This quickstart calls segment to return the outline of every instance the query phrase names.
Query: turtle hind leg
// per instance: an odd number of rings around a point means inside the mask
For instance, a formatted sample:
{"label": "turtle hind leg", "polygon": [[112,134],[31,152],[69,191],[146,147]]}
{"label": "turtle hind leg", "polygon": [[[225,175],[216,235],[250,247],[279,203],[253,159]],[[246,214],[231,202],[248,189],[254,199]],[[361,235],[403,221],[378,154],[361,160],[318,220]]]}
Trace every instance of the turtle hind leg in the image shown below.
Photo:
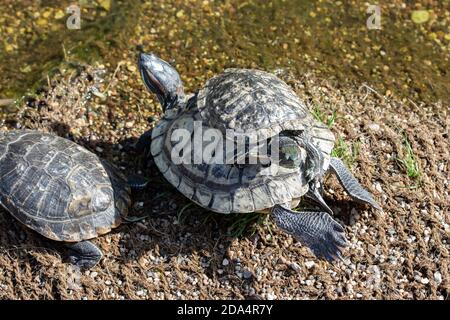
{"label": "turtle hind leg", "polygon": [[332,218],[328,213],[319,211],[312,211],[296,212],[279,205],[275,205],[272,210],[272,214],[277,225],[279,227],[286,232],[292,235],[299,241],[310,248],[317,257],[322,257],[331,262],[337,258],[342,259],[341,252],[343,248],[347,246],[343,227]]}
{"label": "turtle hind leg", "polygon": [[97,265],[103,256],[102,251],[95,245],[89,241],[80,241],[82,242],[70,243],[65,243],[66,248],[68,248],[69,252],[69,259],[70,263],[78,267],[83,270],[89,269]]}
{"label": "turtle hind leg", "polygon": [[372,195],[360,185],[356,178],[352,174],[349,170],[339,158],[332,157],[330,163],[330,167],[337,177],[339,181],[346,191],[355,201],[368,204],[377,209],[382,210],[379,204],[374,200]]}

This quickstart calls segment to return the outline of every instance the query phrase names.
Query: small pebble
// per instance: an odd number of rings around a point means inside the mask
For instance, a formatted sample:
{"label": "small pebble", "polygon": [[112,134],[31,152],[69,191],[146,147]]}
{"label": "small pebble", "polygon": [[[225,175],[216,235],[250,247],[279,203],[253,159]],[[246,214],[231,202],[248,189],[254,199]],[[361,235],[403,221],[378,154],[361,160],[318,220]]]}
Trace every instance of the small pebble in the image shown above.
{"label": "small pebble", "polygon": [[132,72],[136,72],[137,70],[136,66],[131,64],[128,64],[127,67],[128,71]]}
{"label": "small pebble", "polygon": [[244,279],[248,279],[252,278],[253,275],[252,272],[248,271],[249,270],[244,270],[243,275]]}
{"label": "small pebble", "polygon": [[373,131],[378,131],[380,130],[380,126],[378,124],[374,123],[373,123],[369,125],[368,124],[368,128]]}
{"label": "small pebble", "polygon": [[184,17],[184,11],[183,10],[179,10],[176,14],[177,19],[178,18],[180,18]]}
{"label": "small pebble", "polygon": [[136,295],[141,296],[143,296],[145,294],[143,290],[140,290],[136,292]]}
{"label": "small pebble", "polygon": [[294,271],[299,272],[301,269],[300,265],[298,263],[294,262],[290,264],[290,266]]}
{"label": "small pebble", "polygon": [[374,184],[374,188],[380,193],[383,193],[383,191],[380,183],[379,182],[375,182]]}
{"label": "small pebble", "polygon": [[438,271],[437,270],[434,274],[434,279],[437,285],[438,285],[442,283],[442,276],[440,272]]}
{"label": "small pebble", "polygon": [[314,280],[309,279],[305,281],[305,284],[308,286],[312,286],[314,284]]}
{"label": "small pebble", "polygon": [[370,244],[369,244],[367,249],[369,253],[373,255],[374,257],[377,253],[377,251],[376,247]]}

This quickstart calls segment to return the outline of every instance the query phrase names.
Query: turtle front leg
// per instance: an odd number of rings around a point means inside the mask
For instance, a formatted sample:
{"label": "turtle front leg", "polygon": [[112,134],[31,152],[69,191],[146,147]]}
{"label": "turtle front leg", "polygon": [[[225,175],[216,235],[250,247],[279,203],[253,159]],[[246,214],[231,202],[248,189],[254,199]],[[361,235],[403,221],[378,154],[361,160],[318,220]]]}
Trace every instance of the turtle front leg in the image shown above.
{"label": "turtle front leg", "polygon": [[103,256],[102,251],[95,245],[89,241],[80,241],[82,242],[70,243],[66,243],[65,245],[69,250],[69,259],[70,263],[78,267],[83,270],[89,269],[97,265]]}
{"label": "turtle front leg", "polygon": [[151,140],[152,142],[151,136],[152,138],[152,129],[149,130],[145,132],[139,137],[134,146],[134,150],[138,153],[141,153],[150,154]]}
{"label": "turtle front leg", "polygon": [[362,203],[368,204],[377,209],[382,210],[381,206],[374,200],[372,195],[360,185],[356,178],[352,174],[342,161],[338,158],[332,157],[330,163],[330,167],[337,177],[339,181],[349,195],[356,201]]}
{"label": "turtle front leg", "polygon": [[272,214],[276,223],[279,228],[292,235],[299,241],[310,248],[316,256],[324,258],[331,262],[337,258],[341,259],[341,251],[347,244],[343,227],[332,218],[328,213],[319,211],[308,211],[298,212],[285,208],[287,206],[275,205],[272,210]]}
{"label": "turtle front leg", "polygon": [[[148,157],[151,157],[151,151],[150,153],[151,145],[152,128],[141,135],[136,142],[133,147],[134,151],[140,154],[145,154],[145,159],[148,160]],[[149,182],[147,179],[139,175],[134,174],[130,174],[127,178],[128,184],[133,191],[139,191],[145,189]]]}

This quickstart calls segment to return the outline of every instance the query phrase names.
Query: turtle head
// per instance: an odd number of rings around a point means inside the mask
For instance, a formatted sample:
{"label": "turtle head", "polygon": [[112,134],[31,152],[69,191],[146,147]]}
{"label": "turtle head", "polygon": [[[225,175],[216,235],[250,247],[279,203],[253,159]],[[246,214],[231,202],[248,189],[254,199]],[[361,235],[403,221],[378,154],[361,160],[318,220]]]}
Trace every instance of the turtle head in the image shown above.
{"label": "turtle head", "polygon": [[154,55],[155,54],[140,53],[138,64],[139,69],[143,81],[148,90],[156,94],[162,106],[164,111],[175,106],[184,99],[184,90],[182,81],[177,71],[170,64]]}

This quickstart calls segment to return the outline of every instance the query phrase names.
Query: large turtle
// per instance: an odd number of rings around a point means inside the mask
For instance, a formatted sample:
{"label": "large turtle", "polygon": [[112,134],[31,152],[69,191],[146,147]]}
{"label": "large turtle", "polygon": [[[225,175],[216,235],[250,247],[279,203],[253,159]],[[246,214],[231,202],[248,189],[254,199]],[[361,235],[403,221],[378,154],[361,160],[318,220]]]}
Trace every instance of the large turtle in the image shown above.
{"label": "large turtle", "polygon": [[[57,136],[30,130],[18,130],[7,132],[0,132],[0,204],[23,224],[50,239],[64,242],[69,249],[69,261],[82,269],[94,267],[102,257],[102,251],[89,240],[103,234],[120,225],[123,218],[127,216],[130,203],[130,189],[129,182],[115,167],[100,159],[93,153],[71,141]],[[130,180],[134,183],[143,183],[137,180]],[[138,189],[140,185],[132,185]]]}
{"label": "large turtle", "polygon": [[[341,160],[330,156],[334,143],[334,137],[330,130],[311,116],[305,105],[288,85],[274,75],[259,70],[243,69],[229,69],[210,79],[198,93],[190,96],[185,96],[182,82],[176,70],[166,62],[152,54],[142,53],[139,58],[139,67],[143,81],[148,89],[156,94],[163,107],[164,115],[153,130],[144,134],[138,143],[142,147],[151,142],[151,153],[157,166],[167,180],[183,194],[199,205],[218,213],[241,213],[270,211],[277,225],[306,245],[317,255],[330,260],[341,256],[341,249],[346,246],[344,230],[330,215],[331,210],[322,198],[322,184],[324,175],[329,169],[336,174],[341,184],[354,200],[369,204],[376,208],[381,209],[370,193],[361,186]],[[224,141],[228,139],[230,129],[237,135],[250,132],[257,135],[257,140],[278,141],[278,157],[270,156],[271,162],[236,163],[236,150],[234,162],[223,161],[195,162],[195,156],[207,149],[208,141],[195,142],[195,129],[199,124],[204,133],[212,129],[219,132]],[[306,196],[316,201],[322,209],[315,211],[293,211],[302,196]],[[184,141],[180,129],[191,140],[192,135],[194,141]],[[191,149],[180,148],[182,142]],[[182,159],[174,159],[174,154]],[[248,156],[248,147],[244,153]]]}

